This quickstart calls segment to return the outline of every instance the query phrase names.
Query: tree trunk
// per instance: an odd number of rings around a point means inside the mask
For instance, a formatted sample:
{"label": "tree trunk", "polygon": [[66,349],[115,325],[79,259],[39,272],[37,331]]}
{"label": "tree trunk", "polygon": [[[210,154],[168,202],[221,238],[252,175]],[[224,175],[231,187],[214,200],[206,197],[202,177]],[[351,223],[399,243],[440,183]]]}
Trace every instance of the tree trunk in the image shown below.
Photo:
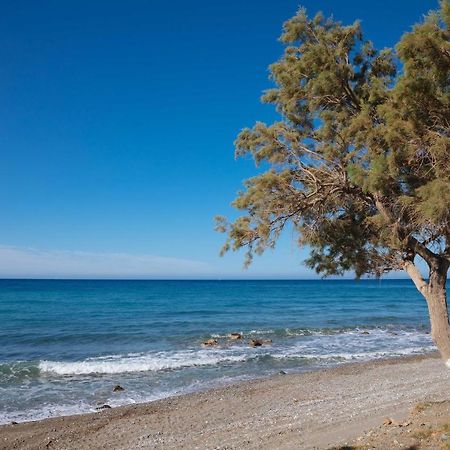
{"label": "tree trunk", "polygon": [[427,301],[431,325],[431,331],[432,337],[442,357],[446,361],[446,365],[450,367],[450,332],[449,317],[447,305],[446,288],[447,263],[430,271],[430,278],[427,290],[423,293]]}

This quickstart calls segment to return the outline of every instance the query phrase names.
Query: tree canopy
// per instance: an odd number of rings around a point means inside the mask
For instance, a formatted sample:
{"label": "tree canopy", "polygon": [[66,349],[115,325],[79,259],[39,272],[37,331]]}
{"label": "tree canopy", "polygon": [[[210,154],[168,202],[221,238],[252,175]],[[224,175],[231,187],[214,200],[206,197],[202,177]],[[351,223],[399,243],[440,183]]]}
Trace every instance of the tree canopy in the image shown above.
{"label": "tree canopy", "polygon": [[431,269],[437,264],[450,265],[450,1],[442,0],[438,11],[431,12],[400,39],[395,49],[376,50],[371,42],[364,38],[359,21],[347,26],[319,14],[309,19],[304,8],[284,24],[281,41],[285,46],[284,55],[269,68],[275,87],[263,93],[262,102],[275,104],[280,120],[272,124],[258,123],[241,131],[235,142],[237,156],[251,154],[257,164],[267,170],[245,181],[232,205],[244,213],[231,224],[223,217],[217,217],[217,229],[228,236],[222,252],[246,248],[246,264],[250,263],[253,255],[273,247],[286,224],[291,223],[298,236],[298,243],[311,249],[306,265],[325,275],[341,274],[351,270],[359,277],[365,274],[378,276],[390,270],[406,269],[420,290],[422,280],[413,262],[417,254],[426,260]]}

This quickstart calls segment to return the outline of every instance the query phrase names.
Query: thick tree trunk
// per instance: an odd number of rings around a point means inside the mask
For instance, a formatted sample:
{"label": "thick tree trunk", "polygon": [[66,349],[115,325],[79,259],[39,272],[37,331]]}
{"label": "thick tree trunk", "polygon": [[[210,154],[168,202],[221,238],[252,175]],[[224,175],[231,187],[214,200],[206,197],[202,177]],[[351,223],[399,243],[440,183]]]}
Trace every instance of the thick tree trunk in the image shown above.
{"label": "thick tree trunk", "polygon": [[447,305],[446,286],[446,271],[442,267],[437,270],[430,273],[430,279],[428,284],[428,288],[424,294],[427,301],[431,325],[431,331],[432,337],[442,357],[446,361],[446,365],[450,367],[450,332],[449,317]]}
{"label": "thick tree trunk", "polygon": [[429,262],[430,274],[428,282],[424,280],[412,260],[406,260],[404,268],[410,276],[417,288],[425,298],[427,302],[431,326],[431,331],[432,337],[442,357],[450,368],[450,332],[449,315],[447,305],[446,285],[447,279],[447,273],[449,266],[449,262],[441,258],[435,258]]}

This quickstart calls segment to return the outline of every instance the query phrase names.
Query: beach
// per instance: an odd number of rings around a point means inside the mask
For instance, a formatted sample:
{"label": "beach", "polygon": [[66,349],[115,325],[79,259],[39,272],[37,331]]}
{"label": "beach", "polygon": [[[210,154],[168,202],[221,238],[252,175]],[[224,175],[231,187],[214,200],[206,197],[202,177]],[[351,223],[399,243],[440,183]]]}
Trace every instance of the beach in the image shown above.
{"label": "beach", "polygon": [[289,1],[200,1],[192,2],[26,2],[26,8],[6,1],[3,10],[1,133],[3,163],[0,232],[0,450],[132,450],[137,449],[260,450],[320,449],[337,450],[450,450],[450,322],[449,318],[450,222],[450,0],[365,2]]}
{"label": "beach", "polygon": [[[369,430],[381,426],[386,418],[402,423],[417,403],[450,400],[450,372],[436,354],[354,364],[347,364],[339,367],[298,374],[279,374],[266,379],[238,383],[205,391],[178,396],[143,404],[106,409],[94,413],[48,419],[40,421],[0,426],[0,449],[91,449],[96,448],[131,449],[147,448],[254,449],[323,449],[342,446],[356,439]],[[396,448],[393,443],[383,448]]]}

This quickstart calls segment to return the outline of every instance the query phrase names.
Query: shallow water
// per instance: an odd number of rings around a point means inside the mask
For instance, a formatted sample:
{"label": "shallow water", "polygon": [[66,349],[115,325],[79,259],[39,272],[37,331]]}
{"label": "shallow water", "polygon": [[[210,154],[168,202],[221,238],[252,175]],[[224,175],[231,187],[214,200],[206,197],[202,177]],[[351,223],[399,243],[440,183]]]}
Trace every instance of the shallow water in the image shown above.
{"label": "shallow water", "polygon": [[[267,376],[281,371],[306,371],[348,362],[423,353],[435,349],[430,339],[426,304],[409,280],[333,281],[84,281],[0,280],[0,423],[37,419],[57,415],[92,411],[100,404],[118,405],[151,400],[243,379]],[[251,349],[247,344],[249,338],[272,339],[272,345]],[[219,339],[220,347],[203,349],[201,342],[210,338]],[[244,341],[230,342],[226,334],[238,331],[244,334]],[[117,383],[126,389],[120,392],[111,391]]]}

